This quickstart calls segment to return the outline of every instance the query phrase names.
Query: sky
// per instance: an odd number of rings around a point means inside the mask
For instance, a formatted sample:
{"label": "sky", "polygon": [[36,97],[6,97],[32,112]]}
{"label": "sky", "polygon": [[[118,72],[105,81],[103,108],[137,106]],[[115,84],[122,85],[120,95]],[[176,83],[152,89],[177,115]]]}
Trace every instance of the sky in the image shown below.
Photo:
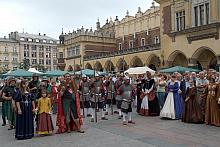
{"label": "sky", "polygon": [[37,33],[45,34],[56,39],[57,39],[61,33],[62,27],[67,34],[70,31],[76,30],[84,26],[85,29],[95,28],[98,17],[102,25],[105,23],[107,18],[110,19],[111,16],[114,21],[116,15],[118,16],[120,21],[126,14],[127,9],[130,15],[135,15],[139,6],[143,12],[150,8],[153,0],[0,0],[0,37],[7,36],[10,32],[17,31],[21,33],[26,32],[34,34],[39,34]]}

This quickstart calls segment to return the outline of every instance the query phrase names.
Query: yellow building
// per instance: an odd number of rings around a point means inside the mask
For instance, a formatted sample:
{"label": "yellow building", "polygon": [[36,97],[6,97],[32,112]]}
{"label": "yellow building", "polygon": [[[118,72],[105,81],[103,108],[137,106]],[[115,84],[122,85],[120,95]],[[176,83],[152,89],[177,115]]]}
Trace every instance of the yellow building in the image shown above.
{"label": "yellow building", "polygon": [[[113,23],[111,19],[111,29],[106,29],[109,27],[97,27],[96,33],[100,30],[105,33],[107,32],[113,35],[112,39],[113,47],[115,42],[115,49],[108,50],[104,46],[102,52],[94,52],[98,50],[94,47],[88,47],[87,50],[93,50],[93,53],[89,52],[85,53],[83,48],[80,49],[81,60],[79,61],[83,62],[83,68],[93,68],[97,70],[102,70],[120,72],[130,67],[143,66],[148,66],[155,70],[165,67],[176,66],[176,65],[194,67],[196,66],[200,69],[217,68],[220,64],[220,50],[219,46],[220,42],[219,38],[220,20],[220,1],[218,0],[154,0],[160,4],[160,6],[155,6],[153,2],[151,8],[144,12],[143,13],[139,7],[135,16],[130,16],[128,11],[125,16],[120,22],[117,16]],[[81,36],[80,41],[82,42],[88,38],[97,40],[97,38],[87,36],[83,38]],[[67,63],[66,70],[69,64],[73,65],[73,61],[67,58],[66,63]],[[65,43],[68,39],[65,38],[64,44],[73,44],[69,38],[69,43]]]}
{"label": "yellow building", "polygon": [[219,46],[220,42],[219,38],[220,16],[220,1],[218,0],[162,0],[155,0],[160,3],[161,21],[161,33],[160,31],[161,39],[161,47],[163,51],[165,60],[166,66],[182,65],[183,66],[198,66],[204,69],[212,68],[216,68],[217,62],[220,64],[220,48]]}
{"label": "yellow building", "polygon": [[15,40],[4,37],[5,38],[0,38],[0,65],[1,67],[0,72],[4,72],[10,70],[17,69],[19,66],[20,61],[19,46],[19,42],[18,42]]}
{"label": "yellow building", "polygon": [[[158,6],[154,6],[154,2],[151,8],[144,12],[143,13],[139,7],[135,16],[130,16],[128,11],[125,16],[120,22],[117,16],[114,22],[110,17],[110,21],[107,20],[105,25],[101,27],[99,21],[97,23],[97,27],[95,31],[90,30],[84,31],[84,28],[80,29],[75,32],[59,36],[63,43],[64,44],[60,46],[61,54],[63,49],[64,51],[65,64],[61,63],[58,62],[58,66],[62,68],[65,65],[65,69],[73,69],[72,66],[77,64],[82,66],[84,68],[94,68],[97,70],[116,71],[122,71],[130,67],[148,65],[152,64],[156,69],[161,66],[160,57],[160,10]],[[77,55],[73,55],[71,49],[79,50]]]}

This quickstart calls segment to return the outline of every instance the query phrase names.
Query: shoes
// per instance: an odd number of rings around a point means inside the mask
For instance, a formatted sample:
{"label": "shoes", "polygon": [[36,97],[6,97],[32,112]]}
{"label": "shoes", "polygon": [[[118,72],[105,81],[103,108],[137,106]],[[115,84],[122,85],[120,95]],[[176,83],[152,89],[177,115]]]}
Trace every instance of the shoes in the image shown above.
{"label": "shoes", "polygon": [[92,117],[92,115],[91,114],[87,114],[87,117]]}
{"label": "shoes", "polygon": [[2,126],[6,126],[5,122],[4,124],[3,122]]}
{"label": "shoes", "polygon": [[109,120],[105,117],[102,117],[101,120]]}
{"label": "shoes", "polygon": [[105,115],[108,115],[108,112],[105,112]]}
{"label": "shoes", "polygon": [[85,133],[85,131],[79,130],[76,132],[81,133]]}
{"label": "shoes", "polygon": [[123,125],[127,125],[127,122],[125,121],[123,121]]}
{"label": "shoes", "polygon": [[114,111],[114,114],[119,114],[119,112],[118,111]]}
{"label": "shoes", "polygon": [[132,121],[128,121],[128,123],[133,124],[134,124],[136,123]]}
{"label": "shoes", "polygon": [[119,116],[118,119],[122,119],[122,116]]}
{"label": "shoes", "polygon": [[9,130],[13,130],[14,128],[14,126],[9,126],[11,127],[7,129]]}

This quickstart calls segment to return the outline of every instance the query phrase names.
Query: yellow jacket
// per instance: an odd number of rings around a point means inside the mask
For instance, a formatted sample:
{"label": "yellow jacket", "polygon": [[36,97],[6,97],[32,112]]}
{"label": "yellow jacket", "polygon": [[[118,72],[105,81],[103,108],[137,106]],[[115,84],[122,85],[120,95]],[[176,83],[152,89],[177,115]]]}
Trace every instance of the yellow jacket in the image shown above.
{"label": "yellow jacket", "polygon": [[51,107],[51,102],[50,98],[46,97],[48,98],[40,98],[38,101],[37,110],[38,108],[38,114],[45,113],[50,113],[51,111],[52,105]]}

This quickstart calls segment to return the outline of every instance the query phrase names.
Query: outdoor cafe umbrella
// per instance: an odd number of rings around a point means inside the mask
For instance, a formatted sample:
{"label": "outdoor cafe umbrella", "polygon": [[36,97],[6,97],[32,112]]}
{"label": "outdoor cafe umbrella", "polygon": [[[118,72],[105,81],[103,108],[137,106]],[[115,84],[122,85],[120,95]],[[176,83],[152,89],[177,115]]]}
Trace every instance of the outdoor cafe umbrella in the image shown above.
{"label": "outdoor cafe umbrella", "polygon": [[131,75],[135,75],[144,74],[148,71],[152,74],[155,74],[155,71],[146,66],[144,67],[136,67],[130,68],[123,73],[127,73]]}
{"label": "outdoor cafe umbrella", "polygon": [[45,74],[48,76],[62,76],[66,74],[67,72],[68,74],[68,71],[54,70],[52,71],[47,71]]}
{"label": "outdoor cafe umbrella", "polygon": [[17,70],[9,72],[10,73],[3,74],[3,76],[8,76],[21,77],[32,77],[33,73],[25,70],[23,69],[17,69]]}
{"label": "outdoor cafe umbrella", "polygon": [[174,67],[169,68],[165,69],[159,71],[162,73],[172,73],[176,72],[183,73],[187,71],[192,72],[198,72],[201,70],[190,68],[180,66],[176,66]]}
{"label": "outdoor cafe umbrella", "polygon": [[83,70],[75,72],[75,74],[79,75],[83,74],[82,75],[90,76],[94,76],[94,70],[88,69],[83,69]]}

